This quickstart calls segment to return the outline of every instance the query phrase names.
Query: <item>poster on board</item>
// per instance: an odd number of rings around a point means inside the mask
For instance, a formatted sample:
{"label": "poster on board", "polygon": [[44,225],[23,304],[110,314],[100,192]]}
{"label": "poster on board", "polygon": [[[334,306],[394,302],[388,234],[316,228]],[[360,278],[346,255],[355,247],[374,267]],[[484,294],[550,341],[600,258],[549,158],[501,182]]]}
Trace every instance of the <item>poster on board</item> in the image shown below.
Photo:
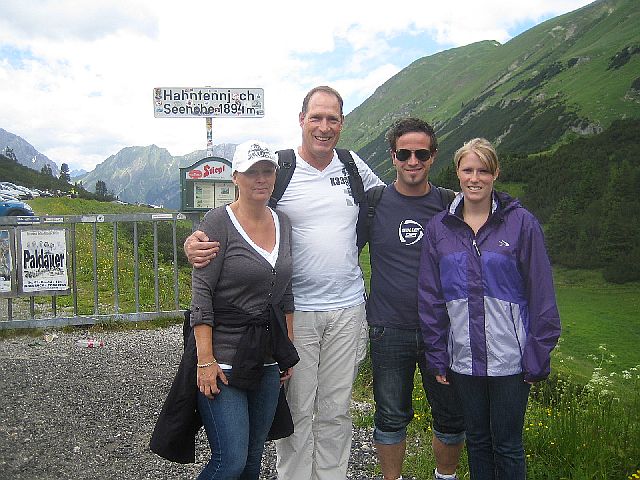
{"label": "poster on board", "polygon": [[235,185],[231,182],[220,182],[215,184],[215,205],[218,206],[226,205],[232,203],[235,199]]}
{"label": "poster on board", "polygon": [[70,291],[67,264],[66,229],[35,229],[33,230],[21,230],[19,234],[20,276],[21,292],[32,294],[50,292],[66,292]]}
{"label": "poster on board", "polygon": [[14,262],[13,261],[13,250],[12,252],[13,239],[10,230],[0,230],[0,294],[9,294],[14,290],[12,282],[12,274]]}
{"label": "poster on board", "polygon": [[194,203],[193,201],[194,208],[205,209],[210,209],[215,207],[215,201],[214,194],[215,188],[213,183],[196,182],[198,183],[194,183]]}

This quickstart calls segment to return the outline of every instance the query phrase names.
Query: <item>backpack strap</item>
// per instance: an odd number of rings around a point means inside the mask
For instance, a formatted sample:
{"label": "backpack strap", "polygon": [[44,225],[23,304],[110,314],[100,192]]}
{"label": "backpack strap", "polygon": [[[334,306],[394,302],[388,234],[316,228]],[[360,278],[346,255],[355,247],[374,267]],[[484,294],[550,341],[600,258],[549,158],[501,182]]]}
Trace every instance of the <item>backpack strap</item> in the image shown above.
{"label": "backpack strap", "polygon": [[376,185],[365,192],[364,200],[360,205],[360,210],[356,227],[356,233],[357,235],[356,242],[359,252],[367,244],[371,237],[371,230],[377,206],[379,203],[383,194],[386,185]]}
{"label": "backpack strap", "polygon": [[367,220],[367,230],[370,232],[372,221],[375,214],[376,207],[379,203],[386,185],[377,185],[365,192],[367,208],[366,216]]}
{"label": "backpack strap", "polygon": [[365,197],[364,186],[356,164],[349,150],[343,149],[335,149],[339,159],[344,165],[348,175],[351,190],[351,194],[356,204],[360,204]]}
{"label": "backpack strap", "polygon": [[456,192],[452,190],[442,187],[436,187],[439,193],[443,210],[448,208],[456,196]]}
{"label": "backpack strap", "polygon": [[279,168],[277,172],[276,179],[274,186],[274,189],[268,203],[270,208],[275,209],[279,200],[281,199],[293,175],[296,165],[296,157],[293,149],[283,150],[277,151]]}
{"label": "backpack strap", "polygon": [[[279,168],[277,174],[273,192],[268,204],[272,208],[276,208],[278,202],[282,197],[293,175],[296,165],[296,159],[294,149],[277,150]],[[335,149],[339,159],[346,169],[349,180],[352,196],[357,205],[364,199],[364,185],[356,164],[349,151],[345,149]]]}

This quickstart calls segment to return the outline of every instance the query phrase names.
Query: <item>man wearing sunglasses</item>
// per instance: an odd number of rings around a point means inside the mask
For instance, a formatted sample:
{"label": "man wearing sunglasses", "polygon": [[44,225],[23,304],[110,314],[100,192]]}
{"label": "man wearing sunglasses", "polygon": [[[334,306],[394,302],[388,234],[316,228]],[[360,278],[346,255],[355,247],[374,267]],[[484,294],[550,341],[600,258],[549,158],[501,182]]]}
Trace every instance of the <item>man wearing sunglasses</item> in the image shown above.
{"label": "man wearing sunglasses", "polygon": [[416,364],[421,371],[423,386],[432,411],[433,423],[432,445],[436,464],[434,478],[454,479],[464,441],[464,423],[458,400],[453,387],[440,384],[426,370],[426,362],[417,308],[417,279],[424,227],[430,218],[447,207],[453,195],[452,191],[433,186],[427,178],[437,153],[437,141],[433,128],[418,118],[404,118],[394,122],[386,136],[396,174],[396,181],[384,189],[370,224],[368,239],[371,265],[371,290],[367,305],[375,404],[376,402],[374,441],[384,480],[395,480],[400,477],[406,446],[406,428],[413,417],[412,396]]}

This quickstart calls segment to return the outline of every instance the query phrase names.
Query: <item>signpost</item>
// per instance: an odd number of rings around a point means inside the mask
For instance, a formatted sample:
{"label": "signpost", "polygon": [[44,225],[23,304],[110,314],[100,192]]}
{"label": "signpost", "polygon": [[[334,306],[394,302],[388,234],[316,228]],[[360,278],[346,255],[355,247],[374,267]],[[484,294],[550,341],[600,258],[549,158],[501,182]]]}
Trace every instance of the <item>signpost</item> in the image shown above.
{"label": "signpost", "polygon": [[264,116],[264,91],[260,88],[217,88],[207,87],[201,88],[157,87],[153,89],[154,118],[206,118],[207,157],[186,168],[180,168],[181,196],[181,211],[204,211],[233,202],[236,196],[236,191],[231,179],[231,164],[228,160],[213,156],[212,118],[258,118]]}

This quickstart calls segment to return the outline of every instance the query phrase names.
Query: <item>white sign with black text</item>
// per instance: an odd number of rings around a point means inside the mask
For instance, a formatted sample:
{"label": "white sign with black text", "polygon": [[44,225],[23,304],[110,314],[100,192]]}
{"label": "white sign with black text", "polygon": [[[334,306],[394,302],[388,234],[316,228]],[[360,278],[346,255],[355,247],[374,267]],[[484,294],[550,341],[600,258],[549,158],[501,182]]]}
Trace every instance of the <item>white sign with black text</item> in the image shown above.
{"label": "white sign with black text", "polygon": [[208,87],[202,88],[156,87],[153,92],[154,110],[154,117],[163,118],[225,117],[223,118],[246,117],[264,117],[264,90],[260,88],[214,88]]}
{"label": "white sign with black text", "polygon": [[66,229],[36,229],[34,230],[20,230],[21,285],[23,293],[28,293],[52,291],[62,291],[69,290],[69,284],[67,264]]}

